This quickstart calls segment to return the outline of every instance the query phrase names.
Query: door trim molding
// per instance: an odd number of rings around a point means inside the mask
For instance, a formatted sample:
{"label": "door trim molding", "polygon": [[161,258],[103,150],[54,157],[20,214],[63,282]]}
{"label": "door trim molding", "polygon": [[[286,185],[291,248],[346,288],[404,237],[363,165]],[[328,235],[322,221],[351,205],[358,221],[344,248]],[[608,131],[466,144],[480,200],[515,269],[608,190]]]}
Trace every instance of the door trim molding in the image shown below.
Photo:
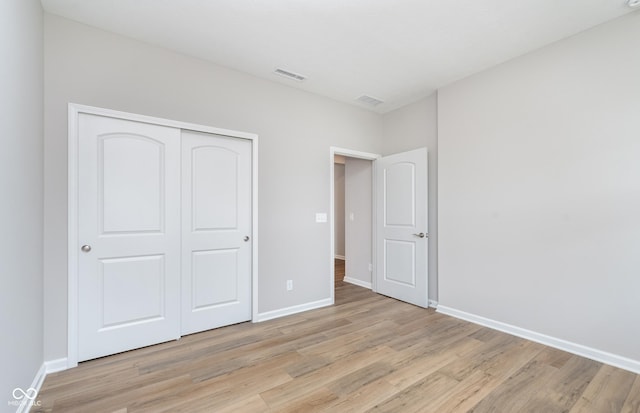
{"label": "door trim molding", "polygon": [[[334,165],[335,155],[338,155],[372,161],[372,220],[371,224],[372,232],[372,260],[375,264],[375,258],[376,230],[375,226],[376,208],[375,201],[376,197],[375,172],[375,161],[382,155],[366,152],[331,146],[329,152],[329,170],[330,174],[329,181],[329,205],[328,212],[330,233],[329,236],[329,243],[330,247],[328,260],[329,264],[330,288],[329,296],[332,305],[335,303],[335,265],[334,261],[335,251],[335,216],[334,178]],[[376,273],[376,267],[374,264],[371,275],[373,283],[374,282]],[[376,292],[375,283],[370,288]]]}
{"label": "door trim molding", "polygon": [[252,321],[256,321],[258,317],[258,152],[258,135],[252,133],[242,132],[202,125],[101,108],[77,104],[69,102],[68,107],[68,243],[68,266],[67,329],[67,351],[66,368],[76,367],[78,363],[78,281],[79,272],[78,261],[79,256],[78,221],[78,193],[79,189],[78,180],[78,120],[80,114],[89,114],[169,127],[184,130],[188,130],[250,140],[252,144],[252,232],[251,236],[252,248]]}

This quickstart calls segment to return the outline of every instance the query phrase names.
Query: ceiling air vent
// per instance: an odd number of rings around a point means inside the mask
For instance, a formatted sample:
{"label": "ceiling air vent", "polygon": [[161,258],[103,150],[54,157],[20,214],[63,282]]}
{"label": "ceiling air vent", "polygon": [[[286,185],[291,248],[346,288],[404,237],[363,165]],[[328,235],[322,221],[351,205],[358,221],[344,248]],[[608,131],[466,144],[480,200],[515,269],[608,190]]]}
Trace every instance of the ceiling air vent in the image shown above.
{"label": "ceiling air vent", "polygon": [[383,103],[383,101],[379,99],[370,96],[364,95],[363,95],[358,98],[355,100],[372,107],[378,106],[378,105]]}
{"label": "ceiling air vent", "polygon": [[627,2],[628,6],[632,8],[636,8],[640,7],[640,0],[628,0]]}
{"label": "ceiling air vent", "polygon": [[278,68],[275,71],[275,73],[284,77],[297,81],[302,81],[306,79],[306,76],[305,76],[295,73]]}

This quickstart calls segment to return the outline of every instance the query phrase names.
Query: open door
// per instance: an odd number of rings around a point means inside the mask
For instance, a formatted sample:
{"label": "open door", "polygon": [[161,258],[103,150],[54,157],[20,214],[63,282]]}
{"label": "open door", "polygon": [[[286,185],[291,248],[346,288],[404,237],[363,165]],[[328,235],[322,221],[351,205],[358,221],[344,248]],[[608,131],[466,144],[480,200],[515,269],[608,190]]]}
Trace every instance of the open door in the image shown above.
{"label": "open door", "polygon": [[414,150],[383,157],[375,161],[376,175],[376,283],[375,288],[378,293],[422,307],[428,307],[428,233],[427,187],[428,185],[427,148]]}

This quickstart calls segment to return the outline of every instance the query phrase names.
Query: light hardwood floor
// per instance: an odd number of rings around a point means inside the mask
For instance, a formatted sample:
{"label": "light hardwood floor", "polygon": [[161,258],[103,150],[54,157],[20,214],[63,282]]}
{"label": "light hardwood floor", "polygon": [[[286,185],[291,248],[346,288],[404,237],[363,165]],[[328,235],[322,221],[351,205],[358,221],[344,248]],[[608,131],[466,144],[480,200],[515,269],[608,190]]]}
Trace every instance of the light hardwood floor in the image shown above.
{"label": "light hardwood floor", "polygon": [[572,412],[640,412],[640,376],[522,339],[397,301],[347,283],[340,283],[336,289],[336,305],[258,324],[245,323],[184,337],[179,340],[82,363],[77,368],[47,376],[37,400],[43,404],[33,412],[241,412],[359,412],[370,411],[393,412]]}
{"label": "light hardwood floor", "polygon": [[334,270],[335,285],[338,286],[343,282],[345,275],[346,265],[346,261],[344,260],[336,259],[334,260],[334,264],[335,272]]}

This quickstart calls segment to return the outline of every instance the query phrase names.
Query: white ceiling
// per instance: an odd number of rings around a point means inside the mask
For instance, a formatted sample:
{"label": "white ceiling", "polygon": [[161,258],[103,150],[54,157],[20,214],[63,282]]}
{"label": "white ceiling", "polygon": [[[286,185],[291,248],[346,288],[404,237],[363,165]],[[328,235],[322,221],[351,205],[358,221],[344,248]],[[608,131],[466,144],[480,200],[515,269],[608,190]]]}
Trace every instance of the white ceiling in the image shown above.
{"label": "white ceiling", "polygon": [[[384,113],[428,95],[438,88],[474,73],[632,11],[622,0],[216,0],[42,0],[43,7],[51,13],[236,69],[260,77],[364,107],[356,98],[365,94],[385,101],[372,110]],[[307,76],[306,81],[296,82],[272,73],[277,67]]]}

